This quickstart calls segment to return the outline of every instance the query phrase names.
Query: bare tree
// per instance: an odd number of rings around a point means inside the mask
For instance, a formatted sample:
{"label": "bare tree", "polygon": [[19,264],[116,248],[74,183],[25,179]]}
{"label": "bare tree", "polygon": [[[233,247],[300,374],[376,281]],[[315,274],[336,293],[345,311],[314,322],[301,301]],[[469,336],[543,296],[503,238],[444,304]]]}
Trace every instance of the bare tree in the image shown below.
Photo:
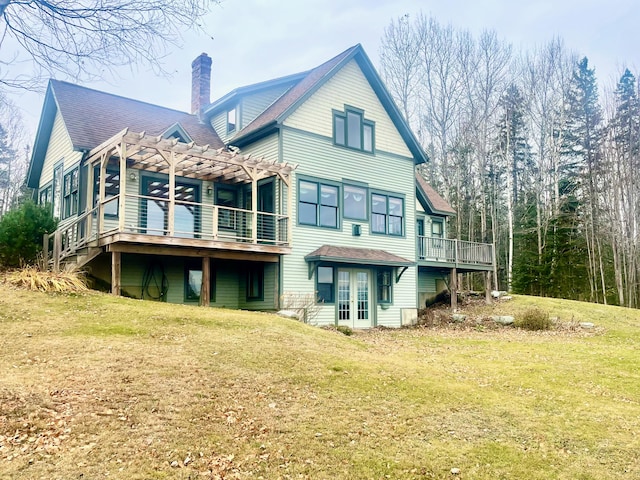
{"label": "bare tree", "polygon": [[[179,45],[182,31],[201,28],[200,19],[219,0],[87,0],[80,2],[69,0],[0,0],[0,14],[2,18],[0,36],[0,83],[10,87],[32,88],[43,74],[60,75],[76,78],[93,78],[101,76],[104,71],[116,67],[142,63],[150,65],[157,71],[164,72],[161,62],[169,47]],[[33,73],[22,75],[7,72],[7,68],[17,62],[27,60],[33,64]],[[8,48],[14,44],[17,49]]]}
{"label": "bare tree", "polygon": [[26,137],[21,115],[17,107],[0,92],[0,216],[7,212],[18,200],[22,191],[27,173],[30,150],[26,142]]}

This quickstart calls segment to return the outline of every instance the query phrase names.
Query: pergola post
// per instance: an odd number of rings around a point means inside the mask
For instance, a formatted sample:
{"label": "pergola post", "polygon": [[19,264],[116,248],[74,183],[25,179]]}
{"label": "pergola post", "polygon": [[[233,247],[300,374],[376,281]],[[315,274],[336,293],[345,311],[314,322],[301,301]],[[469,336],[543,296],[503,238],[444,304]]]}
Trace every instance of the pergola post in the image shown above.
{"label": "pergola post", "polygon": [[119,231],[124,231],[125,223],[125,216],[126,208],[125,210],[126,187],[127,178],[126,171],[126,144],[123,138],[119,151],[119,175],[120,183],[119,188],[118,211],[118,217]]}
{"label": "pergola post", "polygon": [[108,156],[105,152],[101,157],[100,162],[100,180],[99,187],[98,210],[98,234],[100,235],[104,230],[104,207],[105,195],[106,173],[106,169],[108,161]]}
{"label": "pergola post", "polygon": [[258,223],[258,194],[256,168],[251,169],[252,193],[252,203],[251,207],[252,213],[252,240],[254,244],[258,242],[258,233],[257,229]]}
{"label": "pergola post", "polygon": [[168,217],[168,235],[173,236],[175,232],[175,155],[173,151],[171,151],[169,162],[169,194]]}

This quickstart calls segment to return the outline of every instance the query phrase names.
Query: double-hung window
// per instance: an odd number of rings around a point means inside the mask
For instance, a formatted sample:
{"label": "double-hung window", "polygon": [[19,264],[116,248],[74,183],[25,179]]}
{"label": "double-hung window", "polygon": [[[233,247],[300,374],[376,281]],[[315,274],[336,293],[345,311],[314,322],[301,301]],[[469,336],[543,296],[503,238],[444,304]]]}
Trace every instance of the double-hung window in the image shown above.
{"label": "double-hung window", "polygon": [[39,204],[42,205],[50,205],[52,201],[52,189],[51,185],[48,186],[42,189],[40,189],[39,196]]}
{"label": "double-hung window", "polygon": [[384,304],[388,304],[392,303],[392,277],[393,277],[391,269],[380,269],[377,274],[377,283],[378,303]]}
{"label": "double-hung window", "polygon": [[372,194],[371,197],[372,222],[371,229],[373,233],[403,236],[404,212],[404,202],[402,198],[380,194]]}
{"label": "double-hung window", "polygon": [[77,214],[78,202],[78,168],[75,168],[64,176],[63,189],[63,218],[67,218],[73,215]]}
{"label": "double-hung window", "polygon": [[330,185],[304,180],[300,180],[299,185],[298,220],[300,224],[334,228],[338,228],[338,186]]}
{"label": "double-hung window", "polygon": [[344,112],[340,112],[334,111],[334,119],[333,123],[334,133],[334,142],[339,145],[367,152],[372,153],[374,149],[374,123],[364,118],[364,112],[361,110],[347,107]]}

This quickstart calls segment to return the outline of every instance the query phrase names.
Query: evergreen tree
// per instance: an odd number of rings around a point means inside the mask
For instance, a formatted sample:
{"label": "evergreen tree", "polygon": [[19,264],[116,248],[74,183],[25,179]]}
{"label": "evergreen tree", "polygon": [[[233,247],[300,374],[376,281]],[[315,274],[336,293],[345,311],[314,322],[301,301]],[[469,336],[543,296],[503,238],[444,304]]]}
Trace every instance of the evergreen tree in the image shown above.
{"label": "evergreen tree", "polygon": [[[602,172],[599,163],[599,149],[601,137],[602,111],[599,104],[597,83],[594,69],[589,68],[588,60],[585,56],[577,64],[573,71],[565,107],[566,126],[563,141],[563,151],[559,182],[563,192],[560,197],[561,204],[552,221],[554,227],[549,231],[553,237],[550,242],[555,250],[552,261],[552,280],[557,295],[573,298],[587,296],[587,292],[577,292],[575,286],[566,285],[566,291],[560,287],[559,278],[567,278],[568,272],[563,271],[564,267],[574,271],[576,266],[584,264],[583,259],[588,257],[588,298],[592,301],[606,301],[601,241],[597,234],[601,216],[598,210],[598,179]],[[562,242],[570,242],[570,248]]]}

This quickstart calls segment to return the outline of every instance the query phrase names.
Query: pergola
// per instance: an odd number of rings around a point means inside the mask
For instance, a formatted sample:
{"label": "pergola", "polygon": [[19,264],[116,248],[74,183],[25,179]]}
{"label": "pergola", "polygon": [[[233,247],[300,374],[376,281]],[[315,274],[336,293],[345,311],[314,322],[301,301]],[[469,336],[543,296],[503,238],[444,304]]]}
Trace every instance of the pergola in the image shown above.
{"label": "pergola", "polygon": [[[139,170],[169,175],[169,225],[174,226],[175,198],[175,176],[217,182],[236,184],[251,184],[252,200],[251,210],[256,212],[258,207],[257,185],[260,180],[272,176],[278,176],[291,193],[291,173],[298,165],[255,157],[223,149],[210,149],[208,145],[201,146],[194,143],[180,143],[179,139],[148,135],[144,132],[136,133],[124,129],[100,145],[91,150],[88,155],[88,165],[93,166],[100,165],[100,178],[105,178],[107,165],[110,159],[117,158],[119,162],[120,180],[120,192],[126,192],[126,168],[134,168]],[[119,202],[120,230],[124,229],[124,202]],[[105,182],[100,182],[99,203],[103,204],[105,200]],[[89,189],[94,187],[93,168],[89,168]],[[292,212],[292,197],[289,193],[287,211]],[[288,225],[287,238],[291,238],[291,221]],[[98,231],[103,232],[103,217],[98,226]],[[253,215],[254,231],[256,226],[257,217]],[[90,191],[89,198],[94,194]]]}
{"label": "pergola", "polygon": [[[125,129],[90,151],[87,156],[88,168],[88,198],[94,198],[94,168],[99,166],[98,206],[104,205],[106,200],[105,187],[108,163],[118,162],[119,167],[119,195],[122,200],[118,202],[118,226],[112,239],[105,237],[105,216],[102,208],[98,208],[97,231],[98,245],[104,245],[112,255],[112,293],[120,295],[121,252],[147,251],[145,246],[121,245],[123,237],[125,242],[155,242],[155,252],[167,252],[176,245],[182,245],[181,254],[203,257],[203,272],[202,293],[203,303],[208,304],[210,267],[208,259],[215,254],[214,249],[225,248],[236,250],[228,252],[229,258],[242,258],[240,250],[262,253],[266,261],[278,261],[274,252],[283,252],[283,247],[260,245],[256,234],[258,218],[258,181],[275,176],[287,187],[286,210],[289,215],[292,211],[291,176],[297,165],[258,158],[225,149],[212,149],[208,146],[182,142],[178,139],[149,135],[144,132],[136,133]],[[251,225],[254,239],[247,243],[236,243],[210,242],[201,239],[167,238],[174,237],[176,201],[176,177],[180,177],[231,184],[251,185]],[[125,230],[125,200],[128,179],[127,168],[168,175],[168,226],[167,237],[152,238],[147,235],[130,235],[122,234]],[[292,238],[292,223],[289,218],[286,225],[287,242]],[[217,221],[217,210],[214,208],[214,225]]]}

